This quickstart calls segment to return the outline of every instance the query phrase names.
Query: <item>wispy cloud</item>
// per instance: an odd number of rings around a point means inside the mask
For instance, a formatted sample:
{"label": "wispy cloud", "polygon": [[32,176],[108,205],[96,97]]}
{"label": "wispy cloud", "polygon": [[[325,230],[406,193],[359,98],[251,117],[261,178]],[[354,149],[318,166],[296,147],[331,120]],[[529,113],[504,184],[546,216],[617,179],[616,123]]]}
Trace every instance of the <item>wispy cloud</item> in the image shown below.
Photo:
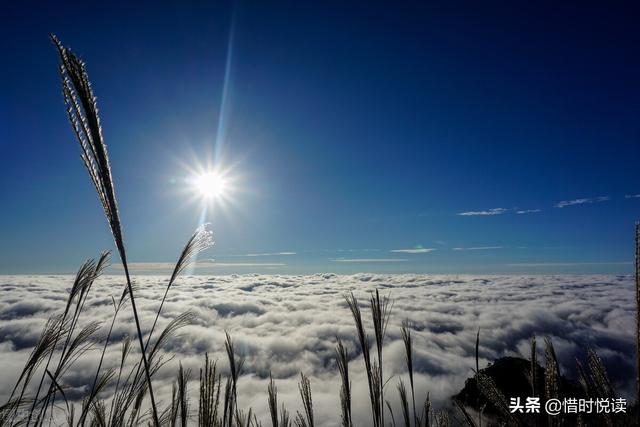
{"label": "wispy cloud", "polygon": [[408,249],[395,249],[390,251],[390,252],[395,253],[418,254],[432,252],[436,250],[435,248],[410,248]]}
{"label": "wispy cloud", "polygon": [[[252,267],[282,267],[288,265],[283,263],[263,263],[241,262],[217,262],[213,260],[200,260],[194,263],[194,267],[197,269],[206,268],[214,268],[237,267],[243,268]],[[158,272],[165,271],[169,271],[173,269],[175,265],[174,263],[166,262],[134,262],[132,263],[128,263],[130,270],[135,271]],[[111,269],[114,269],[119,271],[123,269],[121,263],[117,263],[110,266]]]}
{"label": "wispy cloud", "polygon": [[294,252],[274,252],[270,253],[253,253],[237,255],[234,256],[243,257],[257,257],[278,256],[286,256],[295,255],[298,253]]}
{"label": "wispy cloud", "polygon": [[408,261],[407,259],[385,258],[352,258],[348,259],[342,258],[332,259],[330,260],[334,262],[345,263],[385,263],[400,262],[404,262]]}
{"label": "wispy cloud", "polygon": [[557,208],[562,208],[570,206],[580,205],[585,204],[589,204],[602,202],[610,200],[610,196],[599,196],[601,197],[585,198],[580,198],[571,200],[567,200],[558,202],[555,206]]}
{"label": "wispy cloud", "polygon": [[503,246],[483,246],[479,247],[457,247],[451,248],[455,251],[460,251],[479,250],[491,250],[502,249],[505,247]]}
{"label": "wispy cloud", "polygon": [[602,265],[631,265],[634,263],[630,261],[622,261],[618,262],[550,262],[528,263],[511,263],[506,265],[510,267],[568,267],[579,266]]}
{"label": "wispy cloud", "polygon": [[487,216],[500,215],[505,213],[509,211],[511,209],[501,208],[495,208],[491,209],[482,211],[473,211],[461,212],[456,215],[463,216]]}
{"label": "wispy cloud", "polygon": [[523,210],[518,210],[517,209],[516,214],[525,214],[534,213],[538,213],[542,211],[542,209],[525,209]]}
{"label": "wispy cloud", "polygon": [[212,262],[210,263],[204,263],[206,264],[197,263],[196,266],[198,268],[207,268],[214,267],[212,268],[233,267],[283,267],[288,265],[284,263],[261,263],[239,262]]}
{"label": "wispy cloud", "polygon": [[[175,265],[174,263],[164,262],[129,262],[128,265],[129,269],[135,271],[160,271],[173,269]],[[123,270],[122,264],[118,263],[115,263],[109,266],[110,269]]]}
{"label": "wispy cloud", "polygon": [[640,198],[640,194],[628,194],[630,195],[625,195],[625,199],[629,199]]}

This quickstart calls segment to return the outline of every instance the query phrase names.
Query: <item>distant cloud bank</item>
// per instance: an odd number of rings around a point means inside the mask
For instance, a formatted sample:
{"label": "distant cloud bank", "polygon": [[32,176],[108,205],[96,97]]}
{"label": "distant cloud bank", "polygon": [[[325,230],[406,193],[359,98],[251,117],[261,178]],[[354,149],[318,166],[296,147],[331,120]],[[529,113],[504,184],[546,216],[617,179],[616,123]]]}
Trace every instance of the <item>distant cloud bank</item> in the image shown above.
{"label": "distant cloud bank", "polygon": [[272,252],[270,253],[252,253],[237,255],[235,256],[244,257],[260,257],[279,256],[289,256],[298,254],[295,252]]}
{"label": "distant cloud bank", "polygon": [[457,247],[451,248],[455,251],[460,251],[479,250],[491,250],[502,249],[505,247],[503,246],[481,246],[477,247]]}
{"label": "distant cloud bank", "polygon": [[401,253],[414,254],[427,253],[432,252],[437,250],[434,248],[412,248],[414,249],[408,248],[410,249],[394,249],[389,252],[396,253]]}

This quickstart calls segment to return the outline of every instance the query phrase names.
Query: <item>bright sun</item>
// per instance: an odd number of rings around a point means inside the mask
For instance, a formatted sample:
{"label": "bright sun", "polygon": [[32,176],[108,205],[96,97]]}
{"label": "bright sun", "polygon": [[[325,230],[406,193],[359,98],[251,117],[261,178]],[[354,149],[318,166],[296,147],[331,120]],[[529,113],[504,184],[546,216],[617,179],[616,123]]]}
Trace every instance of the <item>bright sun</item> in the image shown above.
{"label": "bright sun", "polygon": [[196,189],[201,196],[207,199],[217,199],[225,196],[228,189],[227,181],[225,179],[222,175],[216,172],[206,172],[195,177],[194,182]]}

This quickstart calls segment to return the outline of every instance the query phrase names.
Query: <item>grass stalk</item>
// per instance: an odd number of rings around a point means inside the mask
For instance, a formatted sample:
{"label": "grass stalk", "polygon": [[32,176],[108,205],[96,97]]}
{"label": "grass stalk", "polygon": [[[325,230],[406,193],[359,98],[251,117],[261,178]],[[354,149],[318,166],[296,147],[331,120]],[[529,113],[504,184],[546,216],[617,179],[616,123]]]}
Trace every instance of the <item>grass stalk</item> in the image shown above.
{"label": "grass stalk", "polygon": [[408,375],[409,373],[409,379],[411,391],[414,426],[418,426],[419,424],[418,415],[416,411],[414,378],[413,359],[413,344],[411,330],[411,325],[408,319],[404,319],[401,330],[401,334],[405,349],[405,359]]}
{"label": "grass stalk", "polygon": [[[51,352],[36,394],[27,425],[28,426],[35,409],[39,392],[43,383],[44,375],[48,373],[51,377],[51,380],[48,391],[45,395],[44,403],[41,407],[35,422],[36,427],[41,421],[43,422],[50,401],[52,406],[52,411],[58,389],[55,385],[61,375],[71,364],[73,350],[84,344],[97,329],[97,324],[93,324],[90,329],[83,329],[72,342],[71,340],[93,283],[99,276],[106,265],[109,253],[104,251],[97,262],[89,259],[80,269],[70,293],[69,299],[62,318],[61,328],[65,326],[66,317],[69,312],[74,300],[76,300],[76,304],[66,332],[66,338],[59,357],[57,366],[52,377],[48,370],[55,345],[60,337],[60,330]],[[70,345],[72,350],[69,350]]]}
{"label": "grass stalk", "polygon": [[406,387],[403,380],[401,378],[397,386],[400,400],[403,418],[405,427],[411,427],[411,417],[409,411],[409,407]]}
{"label": "grass stalk", "polygon": [[391,405],[388,400],[385,402],[389,412],[389,413],[391,417],[391,421],[390,425],[393,427],[396,427],[396,423],[394,413],[392,408]]}
{"label": "grass stalk", "polygon": [[353,427],[351,405],[351,385],[349,375],[349,368],[347,351],[341,340],[338,337],[338,343],[335,351],[336,353],[336,360],[341,379],[340,399],[341,403],[341,411],[342,427]]}
{"label": "grass stalk", "polygon": [[379,292],[376,288],[375,294],[371,296],[370,301],[376,346],[378,359],[377,364],[378,369],[377,376],[378,377],[377,386],[375,389],[377,405],[379,406],[379,412],[380,426],[384,426],[384,385],[385,383],[383,375],[383,353],[384,339],[386,335],[386,331],[390,316],[391,309],[388,296],[380,298]]}
{"label": "grass stalk", "polygon": [[312,395],[310,383],[309,378],[302,373],[300,374],[301,378],[299,384],[299,391],[303,405],[303,409],[305,413],[304,416],[298,412],[297,416],[297,420],[296,425],[303,427],[314,427],[314,415],[313,410]]}
{"label": "grass stalk", "polygon": [[129,353],[131,348],[131,339],[128,335],[122,343],[122,347],[121,354],[120,364],[117,377],[115,386],[113,396],[111,400],[111,407],[109,412],[108,423],[109,426],[112,426],[113,417],[114,413],[114,406],[117,399],[120,383],[122,376],[122,372]]}
{"label": "grass stalk", "polygon": [[[47,362],[44,367],[42,375],[33,401],[27,422],[27,426],[29,425],[35,410],[42,387],[55,351],[55,348],[58,342],[67,331],[65,331],[66,319],[77,296],[86,285],[86,281],[88,281],[93,273],[95,265],[95,260],[87,260],[80,268],[76,274],[73,285],[71,287],[65,308],[59,322],[58,329],[48,354]],[[52,387],[54,385],[52,381]],[[68,343],[68,338],[66,342]]]}
{"label": "grass stalk", "polygon": [[200,371],[200,389],[199,396],[198,427],[214,427],[217,422],[218,408],[221,384],[220,386],[221,378],[217,371],[217,366],[215,362],[210,361],[207,353],[205,353],[205,361],[204,366]]}
{"label": "grass stalk", "polygon": [[180,415],[181,427],[186,427],[189,416],[188,382],[190,375],[190,370],[185,371],[181,363],[180,362],[179,369],[177,378],[178,390],[178,398],[180,411]]}
{"label": "grass stalk", "polygon": [[278,408],[277,393],[277,389],[270,372],[270,379],[267,391],[268,397],[268,401],[269,409],[272,425],[272,427],[278,427]]}
{"label": "grass stalk", "polygon": [[229,334],[225,332],[226,336],[225,347],[229,363],[230,373],[230,380],[228,393],[225,393],[225,401],[228,402],[228,417],[229,427],[231,427],[233,421],[234,415],[237,411],[237,382],[242,371],[245,360],[243,357],[237,357],[237,356],[234,344]]}
{"label": "grass stalk", "polygon": [[195,231],[185,245],[175,265],[171,276],[162,298],[153,323],[151,328],[148,334],[145,346],[145,352],[147,349],[167,297],[170,290],[179,276],[189,265],[191,260],[200,252],[209,248],[214,244],[212,232],[206,228],[205,224]]}
{"label": "grass stalk", "polygon": [[53,35],[50,36],[56,46],[61,60],[60,73],[62,81],[63,93],[70,122],[81,148],[83,161],[97,192],[111,230],[124,270],[138,337],[152,408],[154,425],[159,426],[158,414],[152,386],[149,365],[147,361],[140,322],[129,271],[123,236],[109,159],[101,128],[96,99],[93,93],[84,64]]}
{"label": "grass stalk", "polygon": [[370,351],[369,337],[365,329],[358,301],[353,293],[348,294],[345,299],[353,317],[359,342],[362,352],[368,384],[370,401],[371,401],[373,425],[375,427],[381,427],[380,411],[380,407],[377,402],[376,397],[376,391],[374,383],[374,376],[373,367],[371,362]]}
{"label": "grass stalk", "polygon": [[[144,345],[144,353],[146,354],[153,334],[157,325],[158,320],[169,292],[172,287],[179,276],[188,266],[198,253],[214,245],[212,232],[208,230],[206,224],[197,229],[192,235],[185,245],[175,265],[159,307],[156,313],[154,320]],[[137,379],[143,360],[139,361],[134,375]]]}

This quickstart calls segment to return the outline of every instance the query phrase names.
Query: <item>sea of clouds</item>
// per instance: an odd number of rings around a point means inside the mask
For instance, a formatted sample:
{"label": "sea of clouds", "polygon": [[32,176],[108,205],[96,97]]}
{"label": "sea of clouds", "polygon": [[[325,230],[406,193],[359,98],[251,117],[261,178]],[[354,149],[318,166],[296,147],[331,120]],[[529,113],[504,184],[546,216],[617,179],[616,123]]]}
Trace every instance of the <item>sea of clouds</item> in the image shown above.
{"label": "sea of clouds", "polygon": [[[619,392],[630,398],[635,378],[635,291],[632,277],[604,275],[512,276],[397,275],[365,274],[345,275],[323,274],[299,276],[257,275],[191,276],[180,279],[170,293],[161,318],[161,324],[189,309],[198,317],[196,323],[181,330],[163,350],[176,357],[158,373],[155,392],[166,405],[179,361],[192,372],[190,388],[194,393],[192,408],[197,407],[197,377],[206,351],[224,371],[227,365],[224,347],[225,330],[230,333],[240,351],[246,358],[244,373],[239,382],[239,406],[252,409],[266,422],[268,411],[266,391],[270,372],[277,383],[279,399],[294,413],[301,407],[297,384],[301,371],[310,377],[317,426],[339,424],[339,378],[333,354],[338,336],[348,345],[354,398],[353,409],[357,425],[366,425],[370,419],[367,384],[352,317],[343,297],[351,291],[365,304],[371,292],[377,289],[394,300],[384,351],[384,375],[391,378],[386,389],[388,399],[395,407],[397,379],[405,377],[405,356],[399,328],[404,319],[409,319],[415,327],[414,338],[417,397],[421,402],[428,391],[436,407],[449,405],[450,397],[462,388],[475,365],[475,336],[480,329],[480,367],[504,355],[529,356],[529,338],[551,336],[564,374],[575,376],[575,357],[582,358],[589,346],[600,354]],[[0,276],[0,403],[5,401],[47,318],[63,309],[73,276]],[[112,297],[118,298],[123,288],[123,276],[103,276],[93,286],[82,320],[101,320],[106,330],[113,314]],[[168,280],[162,276],[137,276],[136,300],[144,330],[150,328]],[[79,395],[85,386],[92,382],[99,355],[98,349],[84,356],[64,378],[70,396]],[[114,332],[116,341],[127,335],[136,336],[133,315],[128,305],[121,313]],[[105,366],[116,367],[120,358],[120,342],[116,342],[108,348]],[[368,330],[372,333],[369,309],[364,309]]]}

